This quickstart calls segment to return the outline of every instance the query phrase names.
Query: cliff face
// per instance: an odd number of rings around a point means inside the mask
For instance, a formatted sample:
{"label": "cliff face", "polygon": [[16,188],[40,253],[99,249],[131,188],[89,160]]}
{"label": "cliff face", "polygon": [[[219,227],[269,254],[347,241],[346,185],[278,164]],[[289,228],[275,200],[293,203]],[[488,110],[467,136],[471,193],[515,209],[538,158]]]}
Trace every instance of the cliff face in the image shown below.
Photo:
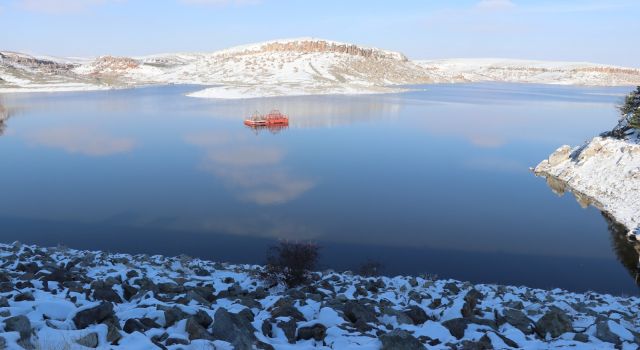
{"label": "cliff face", "polygon": [[63,63],[45,59],[42,59],[22,54],[10,52],[0,52],[0,63],[9,66],[17,66],[29,69],[37,70],[43,72],[52,73],[69,70],[76,66],[76,65],[69,63]]}
{"label": "cliff face", "polygon": [[346,54],[368,58],[381,59],[391,59],[403,61],[409,61],[406,57],[399,53],[369,48],[365,48],[350,44],[344,44],[324,41],[322,40],[302,40],[304,41],[276,42],[266,43],[260,47],[260,51],[265,52],[284,52],[282,51],[306,53],[317,52],[326,52]]}

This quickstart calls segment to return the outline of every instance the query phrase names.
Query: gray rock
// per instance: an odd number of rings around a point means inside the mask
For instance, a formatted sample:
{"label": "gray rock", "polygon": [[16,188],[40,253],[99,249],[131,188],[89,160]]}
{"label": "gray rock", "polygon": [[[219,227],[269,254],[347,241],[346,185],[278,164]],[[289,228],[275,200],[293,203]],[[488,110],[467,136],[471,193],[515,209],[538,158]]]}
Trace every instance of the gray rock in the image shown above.
{"label": "gray rock", "polygon": [[417,339],[411,334],[407,331],[398,329],[396,329],[380,336],[379,339],[382,343],[382,350],[418,350],[425,349],[425,346]]}
{"label": "gray rock", "polygon": [[161,283],[157,284],[158,289],[160,293],[171,294],[177,294],[184,293],[185,289],[184,286],[179,285],[175,283],[169,282],[165,282],[167,283]]}
{"label": "gray rock", "polygon": [[373,308],[359,301],[355,300],[349,300],[345,302],[343,311],[345,316],[347,320],[355,324],[359,321],[364,323],[375,322],[377,321],[376,314]]}
{"label": "gray rock", "polygon": [[272,323],[268,320],[264,320],[261,327],[262,334],[267,337],[272,338],[273,336],[273,328]]}
{"label": "gray rock", "polygon": [[271,315],[275,318],[280,317],[291,317],[299,321],[306,321],[304,315],[296,308],[290,304],[286,304],[278,307],[271,311]]}
{"label": "gray rock", "polygon": [[92,324],[100,323],[107,319],[111,317],[115,317],[112,304],[108,302],[104,302],[92,308],[80,311],[73,317],[73,322],[77,329],[83,329]]}
{"label": "gray rock", "polygon": [[416,325],[424,324],[429,318],[425,311],[420,307],[416,305],[412,305],[407,308],[407,309],[403,311],[412,321],[413,324]]}
{"label": "gray rock", "polygon": [[31,331],[32,331],[30,322],[28,318],[22,314],[18,316],[14,316],[4,320],[5,326],[5,331],[10,332],[19,332],[21,340],[26,340],[30,339],[31,335]]}
{"label": "gray rock", "polygon": [[381,310],[383,315],[392,316],[396,317],[397,322],[400,324],[408,324],[413,325],[414,321],[405,313],[401,311],[394,309],[391,307],[385,307]]}
{"label": "gray rock", "polygon": [[450,282],[449,282],[445,284],[443,288],[448,291],[452,294],[457,294],[460,292],[460,288],[458,287],[456,283]]}
{"label": "gray rock", "polygon": [[213,319],[206,312],[202,310],[198,310],[198,312],[193,316],[196,321],[205,328],[209,327],[213,321]]}
{"label": "gray rock", "polygon": [[177,338],[170,338],[166,339],[165,343],[167,346],[176,345],[187,345],[190,343],[189,340],[185,339]]}
{"label": "gray rock", "polygon": [[570,317],[565,312],[558,308],[553,307],[538,320],[535,325],[535,332],[542,338],[546,338],[546,333],[550,334],[552,338],[556,338],[562,334],[573,330],[572,321]]}
{"label": "gray rock", "polygon": [[129,334],[137,331],[142,333],[147,330],[143,323],[141,321],[131,318],[133,319],[128,319],[125,323],[123,329],[125,332]]}
{"label": "gray rock", "polygon": [[112,316],[101,322],[103,324],[107,325],[107,335],[106,339],[109,343],[114,344],[116,344],[122,337],[121,333],[120,332],[120,326],[118,320],[115,316]]}
{"label": "gray rock", "polygon": [[95,348],[98,346],[99,342],[98,334],[96,332],[92,332],[80,338],[75,341],[79,345],[91,348]]}
{"label": "gray rock", "polygon": [[122,300],[120,296],[111,288],[103,288],[99,289],[95,289],[93,293],[93,298],[96,300],[118,303],[122,303]]}
{"label": "gray rock", "polygon": [[533,334],[532,326],[534,322],[526,316],[522,311],[515,309],[510,309],[508,308],[503,310],[502,320],[520,330],[525,334]]}
{"label": "gray rock", "polygon": [[614,333],[611,330],[608,324],[609,320],[602,318],[596,321],[596,332],[595,337],[602,341],[617,344],[621,342],[620,338]]}
{"label": "gray rock", "polygon": [[298,329],[298,333],[297,338],[298,339],[306,340],[313,339],[317,341],[323,341],[326,336],[326,327],[322,324],[318,323],[308,327],[302,327]]}
{"label": "gray rock", "polygon": [[188,317],[188,314],[183,311],[180,308],[176,307],[172,307],[164,310],[165,322],[165,326],[166,328],[170,327],[176,323],[177,322]]}
{"label": "gray rock", "polygon": [[32,294],[33,293],[28,292],[24,292],[19,294],[14,297],[14,301],[18,302],[21,301],[34,301],[35,299]]}
{"label": "gray rock", "polygon": [[587,334],[581,333],[576,333],[574,336],[573,340],[585,343],[589,342],[589,337]]}
{"label": "gray rock", "polygon": [[460,339],[464,337],[464,333],[467,327],[470,322],[468,319],[459,318],[455,318],[442,322],[442,325],[449,330],[449,331],[456,339]]}
{"label": "gray rock", "polygon": [[282,329],[287,339],[290,344],[294,344],[296,340],[296,333],[297,323],[295,319],[291,318],[290,320],[286,321],[279,321],[277,324],[278,327]]}
{"label": "gray rock", "polygon": [[185,329],[189,336],[189,339],[192,340],[198,339],[213,340],[213,336],[207,332],[206,328],[201,325],[196,319],[196,318],[192,316],[187,319],[186,325]]}
{"label": "gray rock", "polygon": [[472,341],[466,340],[462,342],[462,346],[459,348],[462,350],[493,350],[494,348],[489,337],[485,334],[485,335],[481,337],[478,341]]}
{"label": "gray rock", "polygon": [[219,308],[214,314],[212,330],[214,339],[226,341],[232,344],[236,350],[251,350],[253,342],[256,340],[254,333],[256,331],[251,323],[252,315],[251,316],[245,312],[236,314],[229,313],[225,308]]}
{"label": "gray rock", "polygon": [[479,299],[482,299],[483,295],[478,291],[474,288],[467,293],[464,298],[465,302],[461,310],[462,317],[472,317],[475,313],[475,309]]}

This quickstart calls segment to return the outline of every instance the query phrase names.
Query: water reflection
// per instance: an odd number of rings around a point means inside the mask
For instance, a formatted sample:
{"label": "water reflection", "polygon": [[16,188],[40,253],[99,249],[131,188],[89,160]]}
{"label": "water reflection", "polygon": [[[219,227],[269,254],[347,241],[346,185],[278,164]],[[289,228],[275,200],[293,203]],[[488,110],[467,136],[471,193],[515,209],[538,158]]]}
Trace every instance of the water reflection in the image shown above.
{"label": "water reflection", "polygon": [[632,241],[627,238],[627,234],[628,230],[622,225],[618,223],[605,213],[602,214],[606,221],[611,235],[611,244],[612,248],[615,253],[617,258],[634,280],[640,288],[640,243],[636,241]]}
{"label": "water reflection", "polygon": [[61,149],[69,153],[75,153],[90,156],[105,156],[129,152],[134,148],[135,143],[133,139],[124,137],[116,137],[91,127],[75,126],[70,127],[57,127],[39,130],[33,132],[26,135],[27,140],[32,143],[42,146]]}
{"label": "water reflection", "polygon": [[290,126],[298,128],[329,127],[352,124],[359,122],[389,119],[397,118],[401,108],[401,103],[392,96],[330,96],[334,103],[327,103],[327,96],[303,96],[294,98],[284,98],[280,97],[257,99],[252,99],[240,101],[226,101],[215,106],[216,113],[230,119],[242,120],[256,111],[266,112],[276,108],[282,111],[290,116]]}
{"label": "water reflection", "polygon": [[10,118],[12,114],[9,109],[4,103],[2,99],[0,97],[0,136],[4,135],[7,127],[7,122],[9,118]]}
{"label": "water reflection", "polygon": [[280,204],[291,201],[315,186],[315,181],[296,174],[282,163],[286,154],[283,148],[271,145],[256,144],[256,140],[248,141],[245,135],[234,134],[227,132],[219,132],[212,131],[186,135],[185,139],[188,143],[204,148],[205,156],[201,164],[202,168],[223,180],[230,188],[236,192],[239,199],[261,205]]}

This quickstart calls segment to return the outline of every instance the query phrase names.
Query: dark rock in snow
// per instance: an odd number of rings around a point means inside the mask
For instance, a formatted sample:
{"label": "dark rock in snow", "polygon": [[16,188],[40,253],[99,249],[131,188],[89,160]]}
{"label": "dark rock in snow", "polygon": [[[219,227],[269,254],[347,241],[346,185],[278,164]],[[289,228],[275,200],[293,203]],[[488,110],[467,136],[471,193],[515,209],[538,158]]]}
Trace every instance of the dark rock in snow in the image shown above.
{"label": "dark rock in snow", "polygon": [[92,324],[100,323],[107,319],[111,317],[115,317],[112,304],[108,302],[103,302],[95,307],[77,312],[73,319],[74,324],[77,329],[83,329]]}
{"label": "dark rock in snow", "polygon": [[93,290],[93,299],[98,300],[116,303],[122,303],[122,300],[120,296],[111,288],[102,288],[98,289]]}
{"label": "dark rock in snow", "polygon": [[166,323],[165,326],[167,328],[172,326],[173,325],[177,322],[188,317],[188,314],[181,310],[180,308],[176,307],[172,307],[164,310],[164,314]]}
{"label": "dark rock in snow", "polygon": [[92,332],[74,341],[79,345],[91,348],[96,348],[99,344],[99,340],[98,335],[96,332]]}
{"label": "dark rock in snow", "polygon": [[129,334],[137,331],[142,333],[146,331],[146,328],[142,322],[137,319],[128,319],[125,323],[123,329],[125,332]]}
{"label": "dark rock in snow", "polygon": [[177,338],[170,338],[166,339],[165,343],[167,346],[176,345],[187,345],[190,343],[189,340],[185,339]]}
{"label": "dark rock in snow", "polygon": [[589,337],[587,334],[581,333],[576,333],[574,336],[573,340],[586,343],[587,342],[589,341]]}
{"label": "dark rock in snow", "polygon": [[442,322],[442,325],[449,330],[450,333],[457,339],[461,339],[464,335],[466,328],[469,323],[468,319],[459,318],[455,318]]}
{"label": "dark rock in snow", "polygon": [[187,319],[186,326],[185,328],[190,340],[201,339],[209,340],[213,340],[213,336],[207,332],[206,328],[201,325],[196,319],[196,318],[192,316]]}
{"label": "dark rock in snow", "polygon": [[16,316],[5,319],[4,322],[4,327],[5,331],[10,332],[19,332],[21,340],[26,340],[30,339],[32,330],[30,322],[28,318],[23,315]]}
{"label": "dark rock in snow", "polygon": [[207,328],[210,326],[213,321],[213,320],[209,315],[209,314],[202,310],[198,310],[196,314],[193,316],[196,322],[197,322],[204,327]]}
{"label": "dark rock in snow", "polygon": [[255,341],[255,329],[251,323],[253,316],[252,314],[250,315],[245,312],[236,314],[230,313],[225,308],[219,308],[214,314],[212,330],[214,339],[226,341],[232,344],[236,350],[251,350],[253,342]]}
{"label": "dark rock in snow", "polygon": [[503,310],[503,314],[500,320],[510,324],[521,331],[525,334],[533,334],[532,326],[534,322],[526,316],[522,311],[515,309],[511,309],[507,308]]}
{"label": "dark rock in snow", "polygon": [[425,323],[429,318],[425,311],[420,307],[416,305],[412,305],[402,312],[405,314],[411,319],[414,325],[419,325]]}
{"label": "dark rock in snow", "polygon": [[296,336],[295,335],[296,333],[297,323],[295,319],[292,318],[288,321],[279,321],[277,324],[278,327],[282,329],[287,339],[290,344],[294,344],[296,340]]}
{"label": "dark rock in snow", "polygon": [[326,327],[322,324],[318,323],[308,327],[301,327],[298,331],[297,339],[307,340],[312,339],[319,341],[323,341],[326,336]]}
{"label": "dark rock in snow", "polygon": [[461,310],[462,316],[465,317],[471,317],[475,314],[475,309],[479,299],[483,297],[481,293],[474,288],[467,293],[464,298],[465,302]]}
{"label": "dark rock in snow", "polygon": [[616,334],[612,332],[609,326],[609,320],[601,318],[596,321],[596,332],[595,337],[599,339],[604,342],[607,342],[617,344],[621,342],[620,338]]}
{"label": "dark rock in snow", "polygon": [[549,333],[553,339],[566,332],[569,332],[573,330],[571,318],[561,309],[553,307],[538,320],[535,325],[535,331],[541,338],[545,338],[547,333]]}
{"label": "dark rock in snow", "polygon": [[472,341],[466,340],[462,342],[461,350],[493,350],[494,348],[489,337],[485,334],[485,335],[481,337],[478,341]]}
{"label": "dark rock in snow", "polygon": [[272,318],[283,317],[291,317],[299,321],[306,321],[304,315],[296,308],[290,304],[287,304],[280,306],[271,311]]}
{"label": "dark rock in snow", "polygon": [[267,337],[272,338],[273,336],[273,328],[272,323],[268,320],[264,320],[261,327],[262,334]]}
{"label": "dark rock in snow", "polygon": [[406,330],[397,329],[382,335],[378,338],[382,343],[382,350],[418,350],[425,349],[425,346],[421,342]]}
{"label": "dark rock in snow", "polygon": [[371,307],[359,301],[353,300],[349,300],[345,302],[343,311],[345,316],[347,320],[355,324],[358,320],[365,323],[373,322],[377,321],[375,310]]}
{"label": "dark rock in snow", "polygon": [[35,299],[31,292],[25,292],[19,294],[14,297],[14,301],[18,302],[21,301],[34,301]]}

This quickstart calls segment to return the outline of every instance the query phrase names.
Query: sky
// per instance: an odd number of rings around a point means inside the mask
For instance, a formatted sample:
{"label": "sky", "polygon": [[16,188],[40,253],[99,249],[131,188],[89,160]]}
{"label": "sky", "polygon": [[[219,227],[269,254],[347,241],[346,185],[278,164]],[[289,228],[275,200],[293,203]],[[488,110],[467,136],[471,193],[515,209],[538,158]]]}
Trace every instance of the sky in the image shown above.
{"label": "sky", "polygon": [[582,61],[640,67],[640,46],[636,43],[640,28],[640,0],[395,0],[84,0],[0,0],[0,50],[59,56],[138,55],[172,52],[209,52],[238,45],[282,38],[313,37],[341,41],[399,51],[414,59],[493,57],[573,61]]}

